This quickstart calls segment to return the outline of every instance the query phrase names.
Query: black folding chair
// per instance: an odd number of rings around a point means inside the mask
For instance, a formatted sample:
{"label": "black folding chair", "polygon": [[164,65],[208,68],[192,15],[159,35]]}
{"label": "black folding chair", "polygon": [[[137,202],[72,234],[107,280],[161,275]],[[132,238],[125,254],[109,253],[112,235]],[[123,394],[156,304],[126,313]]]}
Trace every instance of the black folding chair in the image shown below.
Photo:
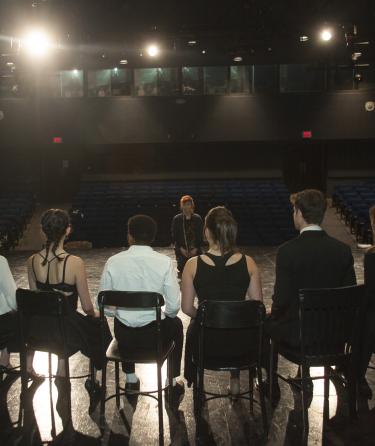
{"label": "black folding chair", "polygon": [[[330,366],[337,366],[347,370],[347,382],[349,393],[349,407],[351,417],[356,417],[356,389],[357,385],[356,378],[355,363],[358,351],[358,343],[360,336],[360,317],[364,296],[364,285],[327,289],[302,289],[299,293],[299,348],[294,348],[282,343],[277,343],[278,353],[291,362],[300,366],[301,370],[301,378],[286,378],[279,374],[277,376],[290,384],[298,387],[301,391],[302,398],[303,434],[303,444],[307,444],[308,436],[308,422],[307,383],[309,379],[324,379],[324,399],[328,402],[329,394],[329,378],[333,376],[340,378]],[[271,338],[270,371],[270,401],[272,401],[273,377],[273,362],[275,343]],[[308,367],[324,367],[324,375],[310,378],[308,374]]]}
{"label": "black folding chair", "polygon": [[[204,370],[222,371],[249,370],[249,390],[239,394],[238,398],[250,400],[250,414],[253,415],[253,397],[254,377],[256,373],[259,383],[259,392],[264,434],[267,436],[268,430],[267,414],[263,390],[261,366],[262,360],[262,337],[263,323],[265,316],[265,308],[262,302],[244,300],[246,301],[204,301],[199,306],[196,321],[199,325],[198,341],[199,345],[197,358],[193,351],[193,362],[197,370],[197,385],[195,389],[195,393],[197,408],[197,437],[200,437],[201,414],[203,405],[209,400],[231,396],[205,391],[204,387]],[[241,332],[241,346],[237,346],[235,356],[231,350],[223,350],[219,357],[210,355],[210,343],[218,334],[224,331],[230,345],[231,338],[238,342],[238,333]]]}
{"label": "black folding chair", "polygon": [[[65,322],[64,318],[72,311],[65,296],[61,293],[57,291],[37,291],[19,288],[16,293],[19,321],[20,340],[21,344],[20,351],[21,381],[21,403],[26,394],[28,386],[28,380],[26,364],[27,350],[43,351],[48,353],[48,373],[50,396],[50,404],[52,424],[52,435],[56,436],[54,417],[52,391],[52,378],[57,377],[52,372],[52,354],[55,354],[64,359],[65,369],[65,376],[66,382],[70,383],[70,379],[90,378],[94,383],[94,369],[90,360],[90,374],[71,377],[69,369],[69,355],[67,343]],[[30,322],[34,316],[42,316],[54,320],[58,335],[59,343],[52,349],[44,348],[40,339],[37,346],[33,341],[33,334],[29,327]],[[69,417],[71,417],[71,394],[69,390],[67,394],[68,409]],[[45,332],[45,339],[48,344],[51,333]]]}
{"label": "black folding chair", "polygon": [[[102,328],[104,328],[106,306],[142,311],[146,309],[154,309],[156,314],[155,334],[156,344],[156,349],[152,348],[149,352],[134,352],[130,355],[121,355],[118,346],[117,340],[113,339],[107,350],[103,344],[102,394],[100,414],[101,416],[101,425],[104,426],[105,422],[105,403],[109,400],[115,397],[117,408],[120,408],[120,396],[125,395],[125,388],[120,387],[119,380],[119,366],[120,362],[136,363],[156,363],[157,367],[157,390],[153,391],[146,391],[132,392],[132,395],[138,394],[152,397],[158,401],[159,431],[159,445],[164,444],[163,411],[162,391],[168,389],[172,390],[171,361],[170,356],[175,346],[174,340],[167,345],[163,345],[161,329],[161,308],[164,304],[164,298],[160,294],[151,292],[101,291],[98,298]],[[115,393],[106,398],[106,383],[107,361],[113,361],[115,364]],[[161,371],[164,361],[167,360],[167,373],[169,382],[167,387],[162,387],[162,378]],[[171,391],[168,391],[169,404],[171,404]],[[153,395],[157,392],[157,396]]]}

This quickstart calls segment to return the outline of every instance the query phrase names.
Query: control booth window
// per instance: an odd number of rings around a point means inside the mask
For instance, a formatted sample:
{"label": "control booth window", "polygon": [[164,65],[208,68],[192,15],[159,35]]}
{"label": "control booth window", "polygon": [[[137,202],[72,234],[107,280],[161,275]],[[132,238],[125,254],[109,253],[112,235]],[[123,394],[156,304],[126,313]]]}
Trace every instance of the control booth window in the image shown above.
{"label": "control booth window", "polygon": [[157,95],[157,90],[158,68],[143,68],[141,69],[134,69],[134,82],[135,94],[138,96],[153,96]]}
{"label": "control booth window", "polygon": [[204,67],[203,71],[204,75],[204,94],[211,95],[223,95],[227,93],[228,85],[228,67],[224,67],[220,66],[221,67]]}
{"label": "control booth window", "polygon": [[254,78],[253,82],[254,88],[255,93],[274,93],[279,91],[279,76],[278,65],[254,65]]}
{"label": "control booth window", "polygon": [[123,69],[115,68],[111,70],[111,92],[112,96],[127,96],[131,95],[132,91],[132,70],[128,69]]}
{"label": "control booth window", "polygon": [[88,97],[106,97],[111,95],[111,69],[104,69],[102,70],[88,70]]}
{"label": "control booth window", "polygon": [[177,77],[177,68],[158,68],[158,75],[157,79],[158,91],[158,95],[165,96],[176,95],[179,93]]}
{"label": "control booth window", "polygon": [[83,71],[75,69],[74,70],[64,71],[61,72],[61,81],[62,97],[68,98],[83,97]]}
{"label": "control booth window", "polygon": [[280,66],[280,92],[310,92],[323,91],[325,88],[325,67],[317,65],[297,64],[284,64]]}
{"label": "control booth window", "polygon": [[251,76],[250,67],[246,66],[236,65],[238,66],[230,66],[230,94],[249,94],[251,90],[251,79],[250,81]]}
{"label": "control booth window", "polygon": [[182,94],[187,95],[200,95],[203,93],[202,72],[201,67],[182,67]]}

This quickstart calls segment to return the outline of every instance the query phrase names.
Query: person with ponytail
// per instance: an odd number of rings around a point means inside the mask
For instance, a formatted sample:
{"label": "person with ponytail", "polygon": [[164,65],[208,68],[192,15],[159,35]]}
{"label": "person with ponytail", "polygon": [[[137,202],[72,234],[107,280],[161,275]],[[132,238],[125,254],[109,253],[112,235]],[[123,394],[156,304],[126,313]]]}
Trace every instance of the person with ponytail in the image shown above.
{"label": "person with ponytail", "polygon": [[[64,243],[71,230],[69,214],[65,211],[60,209],[49,209],[42,215],[41,228],[46,240],[44,248],[39,252],[31,256],[28,261],[28,276],[30,289],[35,290],[58,291],[65,295],[69,306],[73,310],[66,318],[68,351],[71,355],[80,350],[86,356],[92,360],[95,369],[102,369],[101,346],[101,336],[99,320],[99,312],[95,310],[89,292],[84,262],[81,258],[67,253],[64,248]],[[58,347],[61,342],[52,320],[41,316],[32,318],[32,329],[36,344],[38,344],[38,339],[46,339],[46,333],[50,333],[48,348]],[[57,375],[64,376],[64,361],[59,359]],[[112,338],[108,326],[105,342],[108,346]],[[79,298],[82,309],[86,316],[77,311]],[[96,385],[94,383],[88,382],[86,386]]]}
{"label": "person with ponytail", "polygon": [[[193,323],[197,313],[197,307],[193,304],[196,296],[199,303],[206,300],[238,301],[246,299],[263,300],[260,274],[257,266],[252,258],[236,251],[237,224],[229,210],[221,205],[210,210],[205,218],[204,233],[209,245],[209,249],[205,254],[194,257],[188,260],[184,269],[182,277],[182,311],[192,319],[187,331],[185,351],[185,376],[189,386],[194,381],[196,374],[192,359],[193,352],[197,351],[198,343],[198,327]],[[212,356],[219,356],[223,351],[230,349],[235,355],[236,345],[228,345],[226,333],[215,333],[212,345]],[[231,373],[229,390],[234,397],[240,393],[239,376],[239,370]],[[239,336],[238,343],[247,342]]]}

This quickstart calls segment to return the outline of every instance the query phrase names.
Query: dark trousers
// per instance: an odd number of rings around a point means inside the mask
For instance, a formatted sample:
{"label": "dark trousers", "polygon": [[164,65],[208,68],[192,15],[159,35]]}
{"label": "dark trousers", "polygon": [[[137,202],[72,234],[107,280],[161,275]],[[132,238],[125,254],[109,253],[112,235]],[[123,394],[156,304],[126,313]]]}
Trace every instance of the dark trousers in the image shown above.
{"label": "dark trousers", "polygon": [[[120,353],[125,356],[130,356],[134,351],[137,355],[140,352],[148,352],[157,350],[155,330],[156,321],[141,327],[128,327],[115,318],[114,329],[115,337],[118,342]],[[166,317],[161,323],[162,337],[163,345],[168,345],[171,341],[175,341],[175,347],[171,355],[171,367],[172,377],[176,377],[180,376],[181,370],[181,362],[183,342],[183,326],[181,321],[178,317],[172,318]],[[124,362],[121,367],[125,373],[135,373],[135,364]]]}
{"label": "dark trousers", "polygon": [[359,379],[364,377],[372,355],[375,351],[375,311],[369,311],[366,316],[365,320],[365,324],[362,336],[360,351],[359,366]]}
{"label": "dark trousers", "polygon": [[0,349],[7,347],[8,351],[13,352],[19,352],[20,347],[19,343],[18,317],[16,312],[8,312],[0,316]]}
{"label": "dark trousers", "polygon": [[177,263],[177,267],[178,271],[182,273],[188,258],[183,255],[180,250],[180,248],[175,248],[175,254]]}

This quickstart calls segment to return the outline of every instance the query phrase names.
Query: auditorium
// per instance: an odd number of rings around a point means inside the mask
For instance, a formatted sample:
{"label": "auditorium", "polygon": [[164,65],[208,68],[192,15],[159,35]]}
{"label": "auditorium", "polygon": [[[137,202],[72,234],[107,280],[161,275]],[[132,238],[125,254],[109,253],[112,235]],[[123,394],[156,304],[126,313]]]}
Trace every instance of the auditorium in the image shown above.
{"label": "auditorium", "polygon": [[87,446],[154,445],[375,446],[375,0],[214,0],[0,0],[0,446]]}

